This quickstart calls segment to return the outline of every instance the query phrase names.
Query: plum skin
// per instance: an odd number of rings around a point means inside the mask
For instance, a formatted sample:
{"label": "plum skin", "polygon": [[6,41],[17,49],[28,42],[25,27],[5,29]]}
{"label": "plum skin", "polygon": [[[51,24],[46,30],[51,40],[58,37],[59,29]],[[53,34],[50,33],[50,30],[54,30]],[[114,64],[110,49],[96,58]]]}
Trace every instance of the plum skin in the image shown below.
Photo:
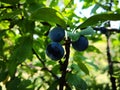
{"label": "plum skin", "polygon": [[52,42],[47,46],[46,51],[47,56],[53,60],[59,60],[63,57],[64,53],[64,49],[63,49],[62,45],[57,42]]}
{"label": "plum skin", "polygon": [[72,46],[75,50],[79,51],[83,51],[87,49],[89,42],[88,44],[88,39],[86,37],[82,36],[80,36],[79,39],[73,42],[72,41]]}
{"label": "plum skin", "polygon": [[64,38],[65,34],[65,32],[63,28],[59,27],[56,27],[52,29],[49,33],[49,35],[48,35],[51,40],[55,42],[59,42]]}

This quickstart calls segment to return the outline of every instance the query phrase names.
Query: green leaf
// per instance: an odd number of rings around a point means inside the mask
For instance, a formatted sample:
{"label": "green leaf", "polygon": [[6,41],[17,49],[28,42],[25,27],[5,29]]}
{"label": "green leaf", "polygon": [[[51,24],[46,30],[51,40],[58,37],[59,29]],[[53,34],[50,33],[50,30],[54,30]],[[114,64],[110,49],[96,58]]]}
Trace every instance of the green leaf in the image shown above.
{"label": "green leaf", "polygon": [[87,27],[87,28],[82,30],[79,34],[82,35],[90,35],[94,34],[94,31],[92,27]]}
{"label": "green leaf", "polygon": [[0,56],[3,56],[4,52],[3,54],[4,51],[3,48],[5,43],[3,39],[0,38]]}
{"label": "green leaf", "polygon": [[54,23],[59,25],[63,27],[64,28],[66,28],[66,24],[63,17],[60,12],[56,11],[55,9],[49,8],[41,8],[37,10],[32,13],[31,18],[33,20],[38,20],[48,22]]}
{"label": "green leaf", "polygon": [[56,65],[52,68],[52,72],[56,74],[60,72],[60,65]]}
{"label": "green leaf", "polygon": [[5,80],[8,74],[8,72],[7,71],[3,71],[1,72],[0,73],[1,73],[0,76],[0,82]]}
{"label": "green leaf", "polygon": [[16,4],[20,1],[18,0],[0,0],[2,2],[10,4]]}
{"label": "green leaf", "polygon": [[34,32],[34,28],[35,26],[34,22],[30,20],[24,19],[25,20],[20,20],[16,23],[19,25],[21,32],[25,34],[26,33],[33,33]]}
{"label": "green leaf", "polygon": [[91,11],[91,14],[96,12],[96,11],[100,6],[97,4],[96,4]]}
{"label": "green leaf", "polygon": [[79,35],[90,35],[94,34],[94,32],[93,28],[89,27],[85,28],[87,29],[84,29],[79,32],[75,33],[69,32],[67,31],[68,36],[74,41],[79,40],[77,39],[81,36]]}
{"label": "green leaf", "polygon": [[1,61],[0,61],[0,82],[6,79],[6,78],[8,74],[7,70],[6,72],[6,67],[5,62]]}
{"label": "green leaf", "polygon": [[59,81],[57,80],[53,82],[47,90],[56,90],[57,86],[59,83]]}
{"label": "green leaf", "polygon": [[5,13],[0,16],[0,20],[5,19],[11,19],[16,18],[17,15],[21,14],[21,10],[15,10],[17,11],[13,11],[9,13]]}
{"label": "green leaf", "polygon": [[17,90],[34,90],[33,86],[30,80],[24,80],[22,81],[21,81],[19,85]]}
{"label": "green leaf", "polygon": [[98,48],[92,45],[89,45],[88,50],[89,52],[93,51],[92,52],[102,53]]}
{"label": "green leaf", "polygon": [[100,21],[103,22],[109,20],[120,20],[120,14],[116,14],[106,13],[108,14],[104,13],[106,14],[100,14],[92,16],[89,18],[84,22],[77,27],[78,28],[83,28],[96,24]]}
{"label": "green leaf", "polygon": [[7,90],[17,90],[19,88],[17,88],[20,83],[20,79],[16,77],[15,78],[11,80],[8,82],[7,82],[6,86]]}
{"label": "green leaf", "polygon": [[6,34],[6,30],[0,30],[0,40],[2,37],[3,36]]}
{"label": "green leaf", "polygon": [[73,59],[77,64],[77,65],[85,74],[89,74],[89,71],[85,64],[81,61],[83,61],[87,59],[88,58],[84,57],[84,55],[80,53],[76,52],[75,51]]}
{"label": "green leaf", "polygon": [[71,86],[75,86],[76,90],[87,90],[87,85],[85,81],[75,74],[67,73],[66,79],[69,85]]}
{"label": "green leaf", "polygon": [[59,0],[52,0],[50,4],[50,7],[52,7],[55,6],[53,7],[58,6]]}
{"label": "green leaf", "polygon": [[72,39],[72,41],[74,41],[78,40],[79,36],[80,36],[79,33],[74,33],[67,31],[67,34],[70,39]]}
{"label": "green leaf", "polygon": [[83,63],[79,60],[78,62],[77,62],[79,66],[82,71],[89,75],[89,71],[85,64]]}
{"label": "green leaf", "polygon": [[92,62],[87,62],[89,65],[93,67],[96,71],[100,69],[99,68],[94,62],[95,61],[90,61]]}
{"label": "green leaf", "polygon": [[[71,68],[73,72],[76,71],[74,72],[79,72],[80,71],[80,67],[76,64],[72,64],[71,67]],[[75,71],[73,71],[73,70],[74,70]]]}
{"label": "green leaf", "polygon": [[11,53],[10,59],[8,65],[9,63],[9,72],[11,76],[13,76],[15,72],[17,65],[23,62],[26,58],[30,58],[32,55],[32,40],[31,36],[24,36],[23,38],[22,36],[18,42],[20,44],[16,44],[15,49],[14,48],[12,55]]}

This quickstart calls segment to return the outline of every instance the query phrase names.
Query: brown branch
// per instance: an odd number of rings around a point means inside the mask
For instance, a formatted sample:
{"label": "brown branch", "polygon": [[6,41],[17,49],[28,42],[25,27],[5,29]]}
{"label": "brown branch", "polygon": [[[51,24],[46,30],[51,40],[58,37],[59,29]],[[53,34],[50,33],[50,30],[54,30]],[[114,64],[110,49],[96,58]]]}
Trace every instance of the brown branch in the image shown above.
{"label": "brown branch", "polygon": [[60,79],[60,83],[59,87],[60,85],[59,90],[63,90],[65,85],[66,86],[68,87],[68,86],[65,79],[67,72],[67,68],[69,60],[70,50],[70,42],[69,44],[70,40],[69,38],[67,41],[66,39],[65,49],[66,53],[65,57],[65,61],[62,63],[61,64],[60,62],[62,75]]}
{"label": "brown branch", "polygon": [[[117,90],[116,81],[116,79],[117,78],[113,77],[114,72],[113,63],[111,58],[110,47],[109,40],[110,42],[110,33],[108,31],[106,35],[107,43],[107,49],[106,47],[107,51],[107,58],[109,67],[109,71],[110,79],[112,86],[112,90]],[[109,11],[112,11],[112,5],[113,1],[111,0],[110,1],[109,6],[110,4],[109,9]],[[109,28],[110,26],[110,21],[108,22],[109,24]],[[113,29],[112,28],[112,30],[113,30]]]}
{"label": "brown branch", "polygon": [[[120,30],[118,29],[113,28],[109,28],[105,27],[107,28],[103,27],[109,32],[113,32],[120,33]],[[102,27],[93,27],[94,30],[99,31],[100,31],[100,28]]]}
{"label": "brown branch", "polygon": [[110,40],[110,35],[108,34],[106,34],[107,42],[107,49],[106,47],[107,53],[107,59],[109,67],[109,71],[108,71],[110,76],[110,80],[112,85],[112,90],[116,90],[116,84],[115,79],[116,81],[115,77],[113,77],[114,72],[113,69],[113,63],[111,59],[110,46],[109,42]]}
{"label": "brown branch", "polygon": [[[112,33],[113,32],[120,33],[120,29],[113,28],[105,27],[104,28],[108,31],[106,32],[111,32]],[[101,29],[101,27],[91,27],[96,31],[100,31]],[[88,27],[85,27],[85,28],[81,28],[81,30],[85,29],[86,28]]]}

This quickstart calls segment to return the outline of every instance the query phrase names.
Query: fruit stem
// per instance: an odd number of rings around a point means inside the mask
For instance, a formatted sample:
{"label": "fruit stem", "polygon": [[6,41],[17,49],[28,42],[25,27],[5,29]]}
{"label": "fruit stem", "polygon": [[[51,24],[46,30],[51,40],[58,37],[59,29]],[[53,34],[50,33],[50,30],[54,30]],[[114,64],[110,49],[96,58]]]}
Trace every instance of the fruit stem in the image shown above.
{"label": "fruit stem", "polygon": [[64,88],[64,86],[69,87],[69,85],[67,85],[65,78],[67,73],[67,69],[69,60],[70,50],[70,42],[69,44],[70,40],[69,38],[64,41],[66,41],[65,44],[65,52],[66,50],[65,60],[61,65],[60,63],[61,67],[62,75],[60,79],[60,84],[59,82],[60,86],[59,84],[59,90],[63,90]]}

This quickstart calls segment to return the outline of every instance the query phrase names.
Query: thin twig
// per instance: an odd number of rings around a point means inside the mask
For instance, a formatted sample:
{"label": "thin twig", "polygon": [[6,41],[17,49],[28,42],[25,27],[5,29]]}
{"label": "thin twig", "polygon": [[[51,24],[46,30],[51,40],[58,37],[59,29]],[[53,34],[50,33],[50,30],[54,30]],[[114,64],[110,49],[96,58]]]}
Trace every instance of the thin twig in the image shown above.
{"label": "thin twig", "polygon": [[[113,32],[120,33],[120,30],[118,29],[113,28],[103,27],[109,32]],[[92,27],[94,30],[99,31],[100,31],[101,27]]]}
{"label": "thin twig", "polygon": [[50,74],[51,72],[51,74],[54,78],[58,80],[59,79],[57,75],[52,72],[52,71],[48,69],[44,62],[38,55],[34,49],[32,48],[33,53],[35,54],[38,59],[42,64],[43,65],[43,69],[41,70],[45,70],[49,72]]}
{"label": "thin twig", "polygon": [[38,59],[42,64],[45,68],[45,63],[44,62],[38,55],[34,49],[32,47],[33,54],[35,54]]}

